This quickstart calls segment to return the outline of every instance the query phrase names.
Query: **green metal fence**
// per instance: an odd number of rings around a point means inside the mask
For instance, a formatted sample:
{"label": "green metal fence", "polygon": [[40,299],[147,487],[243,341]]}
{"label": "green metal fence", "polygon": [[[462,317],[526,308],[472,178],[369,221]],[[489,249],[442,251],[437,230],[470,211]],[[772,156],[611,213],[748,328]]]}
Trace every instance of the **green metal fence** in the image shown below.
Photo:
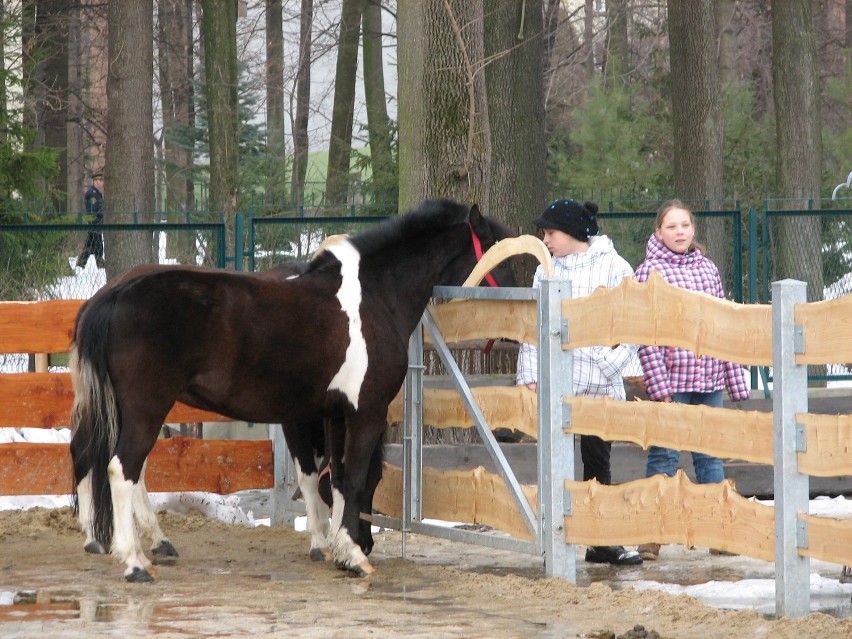
{"label": "green metal fence", "polygon": [[[341,215],[316,217],[316,211],[340,211],[340,207],[307,208],[268,200],[251,203],[248,216],[237,214],[233,231],[235,252],[226,255],[227,227],[220,214],[200,211],[158,216],[164,222],[138,222],[151,217],[137,213],[123,215],[132,223],[89,225],[82,214],[63,215],[52,212],[18,210],[0,212],[0,300],[28,300],[54,298],[87,298],[106,281],[106,271],[97,268],[93,259],[81,270],[74,263],[91,231],[102,235],[107,266],[116,251],[134,252],[130,262],[178,263],[261,271],[286,261],[307,259],[328,235],[356,234],[386,219],[374,203],[350,202]],[[839,200],[765,200],[763,210],[749,209],[745,221],[737,202],[714,211],[689,203],[696,211],[699,240],[710,223],[723,230],[722,241],[711,247],[711,254],[724,276],[723,283],[729,298],[737,302],[770,303],[770,282],[787,277],[809,281],[810,299],[832,299],[852,292],[852,197]],[[610,236],[620,252],[634,268],[641,262],[662,193],[618,200],[595,194],[600,203],[599,220],[601,232]],[[852,371],[844,362],[810,374],[813,380],[852,380]],[[761,378],[771,381],[771,371],[763,369]],[[396,204],[385,207],[395,212]]]}
{"label": "green metal fence", "polygon": [[[759,291],[759,297],[751,295],[749,302],[771,303],[770,282],[788,278],[807,282],[808,301],[828,300],[852,294],[852,209],[848,199],[766,200],[762,215],[750,211],[751,228],[760,223],[760,235],[749,246],[750,265],[749,275],[756,283],[754,288]],[[809,367],[808,377],[810,382],[852,381],[852,364],[839,362],[822,367]],[[767,383],[772,380],[771,370],[761,372]]]}
{"label": "green metal fence", "polygon": [[295,218],[271,217],[249,217],[248,246],[249,270],[254,271],[266,270],[287,261],[296,260],[305,260],[316,251],[322,241],[331,236],[341,234],[354,235],[386,219],[385,217],[352,216],[354,217],[317,217]]}

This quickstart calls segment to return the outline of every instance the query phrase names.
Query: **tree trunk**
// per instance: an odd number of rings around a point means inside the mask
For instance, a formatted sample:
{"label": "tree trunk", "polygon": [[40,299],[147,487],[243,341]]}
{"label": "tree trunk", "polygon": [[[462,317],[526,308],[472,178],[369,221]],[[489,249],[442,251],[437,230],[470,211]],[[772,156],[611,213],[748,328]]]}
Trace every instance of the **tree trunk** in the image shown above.
{"label": "tree trunk", "polygon": [[325,203],[334,206],[345,206],[348,200],[349,172],[351,157],[351,146],[359,40],[363,0],[343,0],[338,41],[338,51],[335,76],[335,85],[326,180]]}
{"label": "tree trunk", "polygon": [[284,199],[286,188],[286,169],[284,103],[284,77],[282,0],[266,0],[266,93],[267,107],[266,111],[267,145],[267,176],[266,195],[276,200]]}
{"label": "tree trunk", "polygon": [[479,204],[483,210],[490,210],[487,183],[490,172],[491,152],[484,75],[481,68],[484,48],[482,0],[425,0],[421,2],[403,2],[398,6],[399,141],[400,206],[404,209],[414,206],[426,197],[448,197],[462,202]]}
{"label": "tree trunk", "polygon": [[[108,110],[105,179],[105,222],[130,222],[134,213],[138,213],[140,221],[151,221],[154,206],[152,82],[153,72],[153,5],[151,0],[111,0],[108,7],[108,47],[110,59],[107,87]],[[105,255],[110,279],[138,264],[152,262],[156,256],[152,242],[140,241],[140,234],[132,233],[110,234],[105,240]]]}
{"label": "tree trunk", "polygon": [[81,98],[83,90],[82,61],[80,8],[76,5],[69,9],[68,22],[68,98],[66,110],[67,118],[65,130],[66,134],[66,182],[65,189],[67,206],[66,210],[70,212],[80,212],[83,199],[83,189],[86,178],[85,143],[83,124],[83,106]]}
{"label": "tree trunk", "polygon": [[202,26],[205,55],[205,68],[210,148],[210,207],[223,213],[228,227],[228,253],[232,255],[232,243],[235,215],[239,207],[238,163],[238,110],[236,32],[236,2],[219,3],[214,0],[203,0],[203,13]]}
{"label": "tree trunk", "polygon": [[584,64],[588,84],[593,80],[595,73],[594,34],[594,19],[595,15],[594,4],[594,0],[585,0],[583,26],[584,24],[584,45],[586,53]]}
{"label": "tree trunk", "polygon": [[722,89],[724,94],[738,79],[736,61],[737,47],[737,39],[734,18],[735,4],[734,0],[717,0],[715,9],[717,26],[719,31],[718,64]]}
{"label": "tree trunk", "polygon": [[[777,177],[779,191],[792,199],[784,203],[790,208],[808,208],[807,198],[819,197],[821,178],[821,140],[819,100],[819,80],[816,61],[816,42],[811,0],[790,0],[772,4],[772,62],[776,119]],[[808,301],[822,300],[823,296],[820,219],[816,217],[789,218],[779,218],[776,251],[776,277],[797,279],[807,282]]]}
{"label": "tree trunk", "polygon": [[[32,147],[54,149],[59,153],[59,174],[54,182],[43,185],[43,191],[52,196],[65,191],[67,184],[67,144],[66,133],[68,90],[68,24],[66,3],[56,0],[34,0],[23,5],[24,23],[23,27],[25,75],[28,79],[26,98],[31,126],[38,132]],[[64,198],[54,196],[53,201],[58,210],[67,210]]]}
{"label": "tree trunk", "polygon": [[[724,125],[721,106],[717,48],[718,40],[713,0],[690,3],[668,0],[670,47],[672,111],[674,150],[674,182],[676,193],[694,209],[717,209],[720,204],[724,155]],[[705,219],[699,227],[699,239],[705,243],[709,254],[719,269],[723,282],[727,282],[727,261],[726,248],[730,243],[723,219]]]}
{"label": "tree trunk", "polygon": [[608,86],[615,88],[627,83],[627,72],[629,68],[628,23],[628,0],[609,0],[606,4],[608,31],[607,50],[605,64],[605,77]]}
{"label": "tree trunk", "polygon": [[191,153],[175,139],[177,130],[189,129],[192,91],[192,42],[191,38],[192,0],[158,0],[159,41],[158,54],[163,125],[163,135],[165,183],[165,211],[172,213],[186,211],[190,207],[188,171],[191,166]]}
{"label": "tree trunk", "polygon": [[[0,133],[0,145],[5,145],[8,141],[8,135],[5,127],[8,117],[7,98],[8,100],[6,82],[0,83],[0,123],[4,124]],[[5,31],[3,37],[0,37],[0,72],[5,78],[7,69],[6,60]],[[7,14],[5,6],[5,0],[0,0],[0,25],[5,25]]]}
{"label": "tree trunk", "polygon": [[543,96],[542,7],[541,0],[528,0],[523,4],[510,0],[485,0],[485,55],[489,62],[485,69],[492,157],[488,187],[490,207],[487,212],[522,232],[532,232],[530,220],[546,207],[548,196]]}
{"label": "tree trunk", "polygon": [[307,167],[309,141],[308,136],[308,126],[310,105],[311,57],[313,10],[313,0],[301,0],[300,27],[300,40],[298,66],[296,82],[296,99],[295,116],[293,124],[294,155],[291,179],[291,193],[294,204],[300,205],[304,204],[304,192]]}
{"label": "tree trunk", "polygon": [[383,66],[382,43],[382,10],[379,0],[366,0],[363,11],[364,86],[372,169],[373,195],[379,205],[397,201],[397,181],[395,169],[393,165],[391,128],[388,116]]}

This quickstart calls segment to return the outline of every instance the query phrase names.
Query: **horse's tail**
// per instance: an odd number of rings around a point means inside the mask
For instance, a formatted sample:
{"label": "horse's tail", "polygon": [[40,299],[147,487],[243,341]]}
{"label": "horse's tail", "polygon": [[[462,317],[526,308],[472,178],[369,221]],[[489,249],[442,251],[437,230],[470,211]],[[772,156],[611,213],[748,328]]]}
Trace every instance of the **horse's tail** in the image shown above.
{"label": "horse's tail", "polygon": [[108,473],[108,463],[115,453],[120,425],[120,415],[107,364],[108,332],[114,306],[110,299],[99,298],[85,303],[78,315],[71,351],[71,370],[75,396],[71,415],[72,433],[71,450],[75,479],[75,509],[80,507],[77,491],[78,484],[91,472],[90,482],[93,531],[96,540],[106,548],[110,547],[113,529],[113,509]]}

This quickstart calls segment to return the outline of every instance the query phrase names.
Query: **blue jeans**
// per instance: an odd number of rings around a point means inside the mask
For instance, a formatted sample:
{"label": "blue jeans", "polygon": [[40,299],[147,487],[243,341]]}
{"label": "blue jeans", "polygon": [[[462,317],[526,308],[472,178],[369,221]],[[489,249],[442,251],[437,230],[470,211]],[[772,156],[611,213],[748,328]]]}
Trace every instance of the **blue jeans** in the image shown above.
{"label": "blue jeans", "polygon": [[[680,451],[661,447],[649,446],[646,469],[646,478],[658,474],[665,474],[671,477],[675,474],[680,458]],[[716,457],[696,452],[691,452],[697,484],[720,483],[724,478],[722,460]],[[692,392],[688,393],[676,393],[672,395],[673,402],[694,405],[703,405],[720,408],[723,404],[723,394],[721,390],[709,393]]]}

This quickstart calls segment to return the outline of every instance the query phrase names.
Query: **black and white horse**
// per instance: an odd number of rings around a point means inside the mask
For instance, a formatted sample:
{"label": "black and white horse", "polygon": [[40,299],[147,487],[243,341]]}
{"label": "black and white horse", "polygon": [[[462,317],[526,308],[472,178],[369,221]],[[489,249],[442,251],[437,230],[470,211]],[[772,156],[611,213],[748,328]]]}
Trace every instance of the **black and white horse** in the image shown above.
{"label": "black and white horse", "polygon": [[[175,401],[248,421],[308,426],[323,418],[329,426],[324,444],[331,459],[332,511],[328,549],[338,566],[365,576],[373,571],[364,551],[370,551],[369,526],[360,524],[360,512],[370,504],[377,479],[374,471],[389,407],[406,375],[408,338],[417,325],[436,284],[459,284],[476,264],[475,246],[485,249],[511,234],[504,226],[473,208],[446,200],[435,200],[322,251],[301,273],[239,273],[185,266],[140,266],[110,283],[83,305],[78,316],[72,346],[72,375],[75,386],[71,447],[80,519],[88,551],[110,551],[125,565],[124,576],[130,581],[151,581],[150,562],[142,549],[138,530],[151,537],[154,556],[174,557],[174,548],[161,531],[144,487],[144,467],[162,424]],[[503,263],[492,273],[500,285],[512,284],[511,268]]]}

